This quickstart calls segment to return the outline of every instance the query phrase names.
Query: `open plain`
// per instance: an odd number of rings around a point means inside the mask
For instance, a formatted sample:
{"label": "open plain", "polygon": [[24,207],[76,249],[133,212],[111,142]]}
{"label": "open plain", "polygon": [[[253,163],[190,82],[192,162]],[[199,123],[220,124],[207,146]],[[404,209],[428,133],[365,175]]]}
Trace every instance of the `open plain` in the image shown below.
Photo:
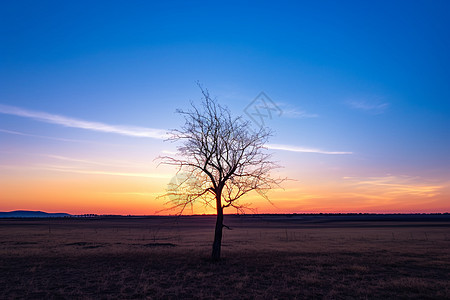
{"label": "open plain", "polygon": [[1,298],[10,299],[25,298],[34,299],[72,298],[104,299],[145,298],[260,299],[353,299],[450,299],[450,215],[246,215],[242,216],[226,215],[225,222],[232,230],[224,230],[221,262],[214,263],[209,259],[215,220],[214,216],[160,217],[119,217],[20,219],[0,219],[0,284]]}

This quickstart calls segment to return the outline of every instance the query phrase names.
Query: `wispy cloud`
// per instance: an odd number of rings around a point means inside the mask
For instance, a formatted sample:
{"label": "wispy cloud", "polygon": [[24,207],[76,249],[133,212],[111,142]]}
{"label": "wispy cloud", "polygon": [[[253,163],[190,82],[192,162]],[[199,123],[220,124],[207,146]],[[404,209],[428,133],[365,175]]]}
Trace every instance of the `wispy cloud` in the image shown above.
{"label": "wispy cloud", "polygon": [[[102,144],[106,144],[104,143],[97,142],[95,141],[83,140],[71,139],[55,137],[46,136],[30,134],[21,132],[8,130],[2,129],[0,129],[0,132],[15,135],[31,137],[45,139],[58,141],[67,142],[83,143]],[[110,145],[112,144],[107,144]]]}
{"label": "wispy cloud", "polygon": [[319,149],[302,147],[289,145],[279,144],[266,144],[267,149],[278,150],[289,151],[293,152],[314,153],[324,154],[335,155],[340,155],[353,154],[353,152],[333,151],[328,151]]}
{"label": "wispy cloud", "polygon": [[440,193],[438,192],[445,187],[441,184],[430,184],[424,183],[424,180],[416,177],[406,176],[397,176],[389,175],[387,176],[377,177],[359,178],[345,177],[344,179],[349,181],[369,194],[378,195],[387,198],[392,198],[404,195],[423,197],[433,197]]}
{"label": "wispy cloud", "polygon": [[175,155],[178,153],[176,151],[164,150],[162,150],[161,153],[171,155]]}
{"label": "wispy cloud", "polygon": [[136,168],[140,168],[147,167],[148,163],[143,163],[127,161],[118,160],[96,161],[84,159],[68,157],[59,155],[45,154],[44,155],[40,155],[42,156],[50,158],[55,160],[67,162],[72,162],[76,164],[77,165],[94,165],[106,167],[115,167],[113,168],[121,167],[131,168],[130,167]]}
{"label": "wispy cloud", "polygon": [[318,114],[310,113],[306,112],[306,111],[288,104],[279,102],[275,104],[280,108],[282,112],[281,116],[283,117],[292,118],[297,118],[301,119],[306,118],[316,118],[320,116]]}
{"label": "wispy cloud", "polygon": [[[0,104],[0,113],[18,116],[28,118],[42,122],[60,125],[67,127],[78,128],[95,131],[112,133],[129,136],[138,137],[143,137],[159,139],[163,139],[168,137],[167,130],[140,127],[111,125],[98,122],[94,122],[41,112],[26,110],[18,107],[8,106]],[[294,152],[315,153],[336,155],[343,154],[352,154],[352,152],[331,151],[327,151],[319,149],[302,147],[282,144],[266,144],[267,148],[275,150],[281,150]],[[43,138],[64,141],[81,142],[83,141],[76,140],[35,135],[10,130],[0,129],[0,132],[11,134]],[[315,117],[318,115],[310,115],[300,111],[293,110],[291,113],[298,116],[303,115],[303,117]],[[163,150],[163,153],[168,154],[175,154],[171,151]],[[63,157],[52,157],[61,159]]]}
{"label": "wispy cloud", "polygon": [[43,155],[46,157],[58,160],[63,161],[78,163],[90,165],[105,166],[109,167],[110,166],[116,166],[118,165],[104,163],[90,160],[81,159],[68,157],[57,155]]}
{"label": "wispy cloud", "polygon": [[28,118],[42,122],[60,125],[67,127],[84,129],[101,132],[113,133],[128,136],[161,139],[167,138],[166,130],[150,128],[130,126],[112,125],[99,122],[88,121],[64,116],[35,111],[28,110],[16,107],[4,105],[0,104],[0,113],[18,116]]}
{"label": "wispy cloud", "polygon": [[390,103],[377,101],[357,100],[351,100],[346,102],[347,106],[351,107],[350,108],[362,111],[369,113],[378,114],[384,113],[388,108]]}
{"label": "wispy cloud", "polygon": [[14,131],[2,129],[0,129],[0,132],[11,134],[15,135],[28,136],[34,136],[32,135],[27,134],[20,132]]}
{"label": "wispy cloud", "polygon": [[150,173],[145,173],[123,172],[110,171],[100,170],[93,170],[79,169],[67,166],[53,165],[41,165],[37,167],[42,170],[54,171],[59,172],[63,172],[80,174],[93,175],[107,175],[112,176],[135,177],[154,178],[167,179],[173,177],[173,174]]}
{"label": "wispy cloud", "polygon": [[55,164],[50,163],[50,164],[21,165],[16,165],[0,164],[0,169],[7,170],[32,171],[46,171],[59,172],[79,174],[90,175],[120,176],[125,177],[136,177],[158,179],[169,179],[173,177],[173,174],[156,173],[144,172],[132,172],[109,170],[101,169],[97,168],[93,169],[84,168],[71,165]]}
{"label": "wispy cloud", "polygon": [[45,156],[53,159],[65,161],[79,163],[96,165],[103,166],[109,166],[109,165],[93,161],[82,159],[73,158],[57,155],[45,155]]}

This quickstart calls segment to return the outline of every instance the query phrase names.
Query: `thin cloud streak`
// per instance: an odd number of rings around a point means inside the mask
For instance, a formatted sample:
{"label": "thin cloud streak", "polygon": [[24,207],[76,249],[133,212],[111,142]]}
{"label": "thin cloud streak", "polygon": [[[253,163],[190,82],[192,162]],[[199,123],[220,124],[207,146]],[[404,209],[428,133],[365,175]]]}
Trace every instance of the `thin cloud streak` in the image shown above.
{"label": "thin cloud streak", "polygon": [[0,129],[0,132],[11,134],[15,135],[28,136],[34,136],[32,135],[31,135],[15,131],[8,130],[2,129]]}
{"label": "thin cloud streak", "polygon": [[71,142],[90,142],[88,141],[78,140],[61,138],[45,136],[31,134],[15,131],[0,129],[0,132],[15,135],[24,136],[40,138],[54,140],[58,141]]}
{"label": "thin cloud streak", "polygon": [[176,151],[164,150],[162,150],[161,153],[166,154],[172,155],[176,155],[178,153]]}
{"label": "thin cloud streak", "polygon": [[74,169],[69,167],[59,166],[41,166],[40,169],[52,171],[63,172],[91,175],[108,175],[112,176],[135,177],[140,177],[158,179],[167,179],[172,177],[174,175],[167,174],[145,173],[138,173],[120,172],[116,172],[97,170],[88,170]]}
{"label": "thin cloud streak", "polygon": [[317,114],[313,113],[309,113],[301,109],[299,109],[291,105],[280,102],[276,103],[276,105],[281,109],[282,113],[281,117],[294,118],[302,119],[307,118],[317,118],[320,116]]}
{"label": "thin cloud streak", "polygon": [[58,160],[66,161],[71,162],[86,164],[92,165],[105,166],[109,167],[110,166],[116,166],[117,168],[117,165],[112,164],[108,164],[99,162],[81,159],[73,158],[57,155],[43,155],[46,157]]}
{"label": "thin cloud streak", "polygon": [[[95,131],[120,134],[121,135],[137,137],[142,137],[160,139],[165,139],[169,137],[166,130],[141,127],[108,125],[104,123],[87,121],[68,117],[41,112],[26,110],[18,107],[8,106],[0,104],[0,113],[23,117],[47,123],[55,124],[73,128],[78,128]],[[312,153],[335,155],[354,154],[350,152],[328,151],[317,149],[280,144],[266,144],[267,148],[274,150],[279,150],[295,152]],[[0,129],[0,132],[11,134],[58,140],[62,141],[81,142],[76,140],[57,138],[28,134],[15,131]],[[167,153],[170,151],[163,151],[163,153]]]}
{"label": "thin cloud streak", "polygon": [[40,156],[42,156],[57,160],[64,161],[72,162],[91,165],[95,165],[109,167],[124,167],[129,168],[131,167],[136,168],[140,168],[147,167],[149,163],[145,162],[135,162],[119,160],[113,160],[105,162],[99,161],[95,161],[75,158],[63,156],[59,155],[46,154],[42,155]]}
{"label": "thin cloud streak", "polygon": [[105,145],[116,146],[118,145],[108,143],[98,142],[94,141],[84,140],[71,139],[54,137],[38,135],[31,134],[15,131],[0,129],[0,132],[15,135],[37,138],[38,138],[51,140],[64,142],[85,143],[94,144]]}
{"label": "thin cloud streak", "polygon": [[34,166],[26,166],[8,165],[4,165],[0,164],[0,169],[9,170],[27,170],[46,171],[59,172],[80,174],[91,175],[102,175],[113,176],[132,177],[136,177],[158,179],[169,179],[173,177],[173,174],[149,173],[118,172],[113,171],[95,170],[76,169],[70,166],[58,165],[50,165],[42,164]]}
{"label": "thin cloud streak", "polygon": [[288,109],[290,110],[283,110],[283,116],[290,118],[297,118],[301,119],[306,118],[316,118],[320,116],[317,114],[312,114],[305,112],[307,111],[292,109]]}
{"label": "thin cloud streak", "polygon": [[295,152],[310,153],[326,154],[331,155],[346,155],[353,154],[353,152],[332,151],[327,151],[318,149],[308,148],[296,146],[280,144],[266,144],[266,148],[273,150],[279,150]]}
{"label": "thin cloud streak", "polygon": [[159,129],[140,127],[129,126],[111,125],[99,122],[95,122],[72,118],[64,116],[51,114],[47,113],[27,110],[21,108],[10,106],[0,104],[0,113],[5,114],[28,118],[47,123],[55,124],[73,128],[77,128],[95,131],[120,134],[121,135],[137,137],[144,137],[148,138],[163,139],[167,138],[167,134],[165,130]]}
{"label": "thin cloud streak", "polygon": [[379,114],[383,113],[388,109],[389,105],[390,104],[385,102],[383,103],[372,103],[365,101],[349,101],[346,103],[350,108],[354,109],[367,112],[370,113]]}
{"label": "thin cloud streak", "polygon": [[443,184],[426,184],[420,178],[405,176],[396,176],[388,175],[390,176],[378,177],[358,178],[346,177],[345,179],[353,182],[358,187],[360,187],[367,191],[375,193],[381,193],[385,197],[395,197],[401,195],[405,195],[425,197],[433,197],[439,194],[441,190],[445,187]]}

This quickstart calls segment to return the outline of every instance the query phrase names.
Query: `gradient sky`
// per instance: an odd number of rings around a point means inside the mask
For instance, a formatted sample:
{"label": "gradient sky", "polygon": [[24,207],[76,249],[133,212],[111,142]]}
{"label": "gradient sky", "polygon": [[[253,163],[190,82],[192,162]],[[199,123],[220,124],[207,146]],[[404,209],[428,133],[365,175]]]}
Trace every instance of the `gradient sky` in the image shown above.
{"label": "gradient sky", "polygon": [[[175,151],[177,145],[162,141],[166,130],[182,126],[182,118],[173,112],[178,108],[188,108],[190,100],[197,104],[202,97],[195,81],[200,81],[219,102],[228,106],[235,115],[245,115],[244,110],[263,91],[283,113],[264,122],[275,133],[268,148],[283,167],[276,174],[294,179],[284,184],[285,190],[273,190],[270,196],[274,206],[252,194],[244,199],[261,213],[312,212],[441,212],[450,211],[450,1],[360,1],[260,2],[228,2],[221,4],[193,1],[3,1],[0,5],[0,211],[21,209],[86,213],[137,214],[176,213],[162,210],[167,199],[155,198],[163,193],[175,172],[169,167],[157,167],[156,156]],[[203,207],[195,207],[193,213],[204,213]]]}

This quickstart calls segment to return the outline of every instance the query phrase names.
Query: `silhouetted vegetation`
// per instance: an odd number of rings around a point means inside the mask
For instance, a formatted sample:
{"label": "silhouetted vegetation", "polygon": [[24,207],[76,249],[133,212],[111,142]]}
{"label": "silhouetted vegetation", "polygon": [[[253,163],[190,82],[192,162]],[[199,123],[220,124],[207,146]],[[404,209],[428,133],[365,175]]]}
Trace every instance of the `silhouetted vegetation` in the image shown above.
{"label": "silhouetted vegetation", "polygon": [[212,253],[212,259],[216,261],[220,259],[223,227],[229,227],[224,224],[224,209],[230,207],[241,210],[246,206],[238,201],[243,196],[254,190],[267,199],[266,191],[279,185],[283,179],[275,179],[270,176],[270,172],[278,167],[263,150],[270,134],[264,127],[255,131],[251,130],[250,123],[239,117],[233,117],[228,109],[220,105],[210,97],[209,92],[200,87],[203,95],[202,107],[198,108],[192,104],[191,110],[185,111],[181,110],[177,111],[185,117],[185,124],[181,129],[172,131],[170,140],[183,142],[178,148],[178,156],[168,156],[162,157],[162,164],[178,166],[178,173],[186,174],[176,187],[171,189],[166,196],[171,196],[172,208],[178,208],[181,214],[186,207],[196,202],[202,202],[205,206],[215,209],[217,215]]}

